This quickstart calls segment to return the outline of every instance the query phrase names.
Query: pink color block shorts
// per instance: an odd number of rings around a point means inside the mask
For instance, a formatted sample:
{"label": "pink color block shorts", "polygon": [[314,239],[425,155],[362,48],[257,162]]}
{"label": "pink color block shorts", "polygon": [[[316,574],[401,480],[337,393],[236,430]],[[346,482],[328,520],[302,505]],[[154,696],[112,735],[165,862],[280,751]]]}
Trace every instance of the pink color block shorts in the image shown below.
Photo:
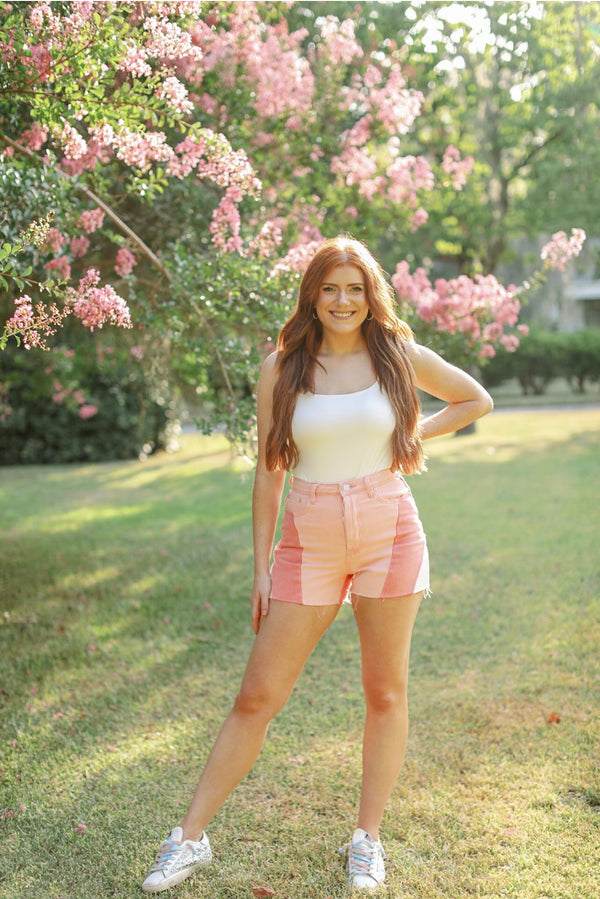
{"label": "pink color block shorts", "polygon": [[397,473],[384,470],[365,477],[338,483],[313,483],[292,477],[290,490],[286,496],[281,538],[274,550],[271,597],[277,600],[307,605],[340,605],[350,594],[381,599],[405,596],[427,590],[429,586],[429,565],[426,539],[415,502],[406,481]]}

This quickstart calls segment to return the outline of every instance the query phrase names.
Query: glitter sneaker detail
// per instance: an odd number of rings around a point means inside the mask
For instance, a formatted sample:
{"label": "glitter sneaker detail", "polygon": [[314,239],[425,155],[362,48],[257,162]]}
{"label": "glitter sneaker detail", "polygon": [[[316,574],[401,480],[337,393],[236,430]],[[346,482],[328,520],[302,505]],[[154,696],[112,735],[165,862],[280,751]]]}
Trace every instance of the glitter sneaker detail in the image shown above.
{"label": "glitter sneaker detail", "polygon": [[213,854],[207,837],[204,833],[200,841],[182,840],[183,832],[181,827],[175,827],[167,839],[160,846],[154,862],[147,876],[142,885],[143,892],[152,893],[161,892],[181,882],[195,871],[211,862]]}

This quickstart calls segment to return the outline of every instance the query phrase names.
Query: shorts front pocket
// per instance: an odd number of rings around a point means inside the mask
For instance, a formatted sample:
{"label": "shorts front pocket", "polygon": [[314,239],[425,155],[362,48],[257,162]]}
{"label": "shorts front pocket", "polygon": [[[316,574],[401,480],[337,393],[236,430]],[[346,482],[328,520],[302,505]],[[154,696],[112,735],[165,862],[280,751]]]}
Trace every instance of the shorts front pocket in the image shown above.
{"label": "shorts front pocket", "polygon": [[310,496],[308,495],[290,490],[286,497],[284,507],[286,512],[289,512],[295,518],[304,515],[311,507],[315,505]]}
{"label": "shorts front pocket", "polygon": [[412,496],[410,489],[404,478],[398,475],[382,484],[379,484],[373,487],[374,499],[383,504],[392,504],[396,503],[401,499],[408,496]]}

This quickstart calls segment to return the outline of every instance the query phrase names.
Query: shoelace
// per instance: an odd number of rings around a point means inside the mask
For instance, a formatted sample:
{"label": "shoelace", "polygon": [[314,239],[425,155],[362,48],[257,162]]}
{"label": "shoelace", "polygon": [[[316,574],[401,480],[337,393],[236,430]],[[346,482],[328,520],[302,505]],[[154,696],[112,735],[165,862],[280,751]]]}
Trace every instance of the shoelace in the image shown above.
{"label": "shoelace", "polygon": [[371,867],[375,864],[378,850],[377,844],[370,845],[365,841],[355,846],[350,844],[348,848],[349,858],[349,872],[353,874],[370,874]]}
{"label": "shoelace", "polygon": [[151,872],[159,871],[166,867],[173,859],[177,850],[181,848],[181,844],[170,841],[165,841],[160,847],[154,862],[151,868]]}

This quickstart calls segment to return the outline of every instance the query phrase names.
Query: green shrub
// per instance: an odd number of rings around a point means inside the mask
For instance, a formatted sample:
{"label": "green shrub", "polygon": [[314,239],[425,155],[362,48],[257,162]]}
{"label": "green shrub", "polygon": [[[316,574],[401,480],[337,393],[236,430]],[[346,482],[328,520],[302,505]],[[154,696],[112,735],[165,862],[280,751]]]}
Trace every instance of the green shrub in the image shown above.
{"label": "green shrub", "polygon": [[168,401],[158,395],[140,360],[142,349],[99,340],[95,334],[72,350],[59,346],[48,352],[36,350],[27,351],[9,346],[0,356],[0,464],[63,463],[132,458],[164,446]]}
{"label": "green shrub", "polygon": [[587,383],[600,381],[600,330],[590,328],[567,334],[534,329],[522,339],[518,348],[513,354],[501,349],[482,369],[482,382],[490,389],[512,379],[517,379],[524,394],[543,394],[551,380],[560,377],[565,378],[575,392],[584,393]]}
{"label": "green shrub", "polygon": [[600,330],[589,328],[565,336],[564,346],[563,375],[569,382],[574,392],[585,393],[586,382],[598,382],[600,378]]}

